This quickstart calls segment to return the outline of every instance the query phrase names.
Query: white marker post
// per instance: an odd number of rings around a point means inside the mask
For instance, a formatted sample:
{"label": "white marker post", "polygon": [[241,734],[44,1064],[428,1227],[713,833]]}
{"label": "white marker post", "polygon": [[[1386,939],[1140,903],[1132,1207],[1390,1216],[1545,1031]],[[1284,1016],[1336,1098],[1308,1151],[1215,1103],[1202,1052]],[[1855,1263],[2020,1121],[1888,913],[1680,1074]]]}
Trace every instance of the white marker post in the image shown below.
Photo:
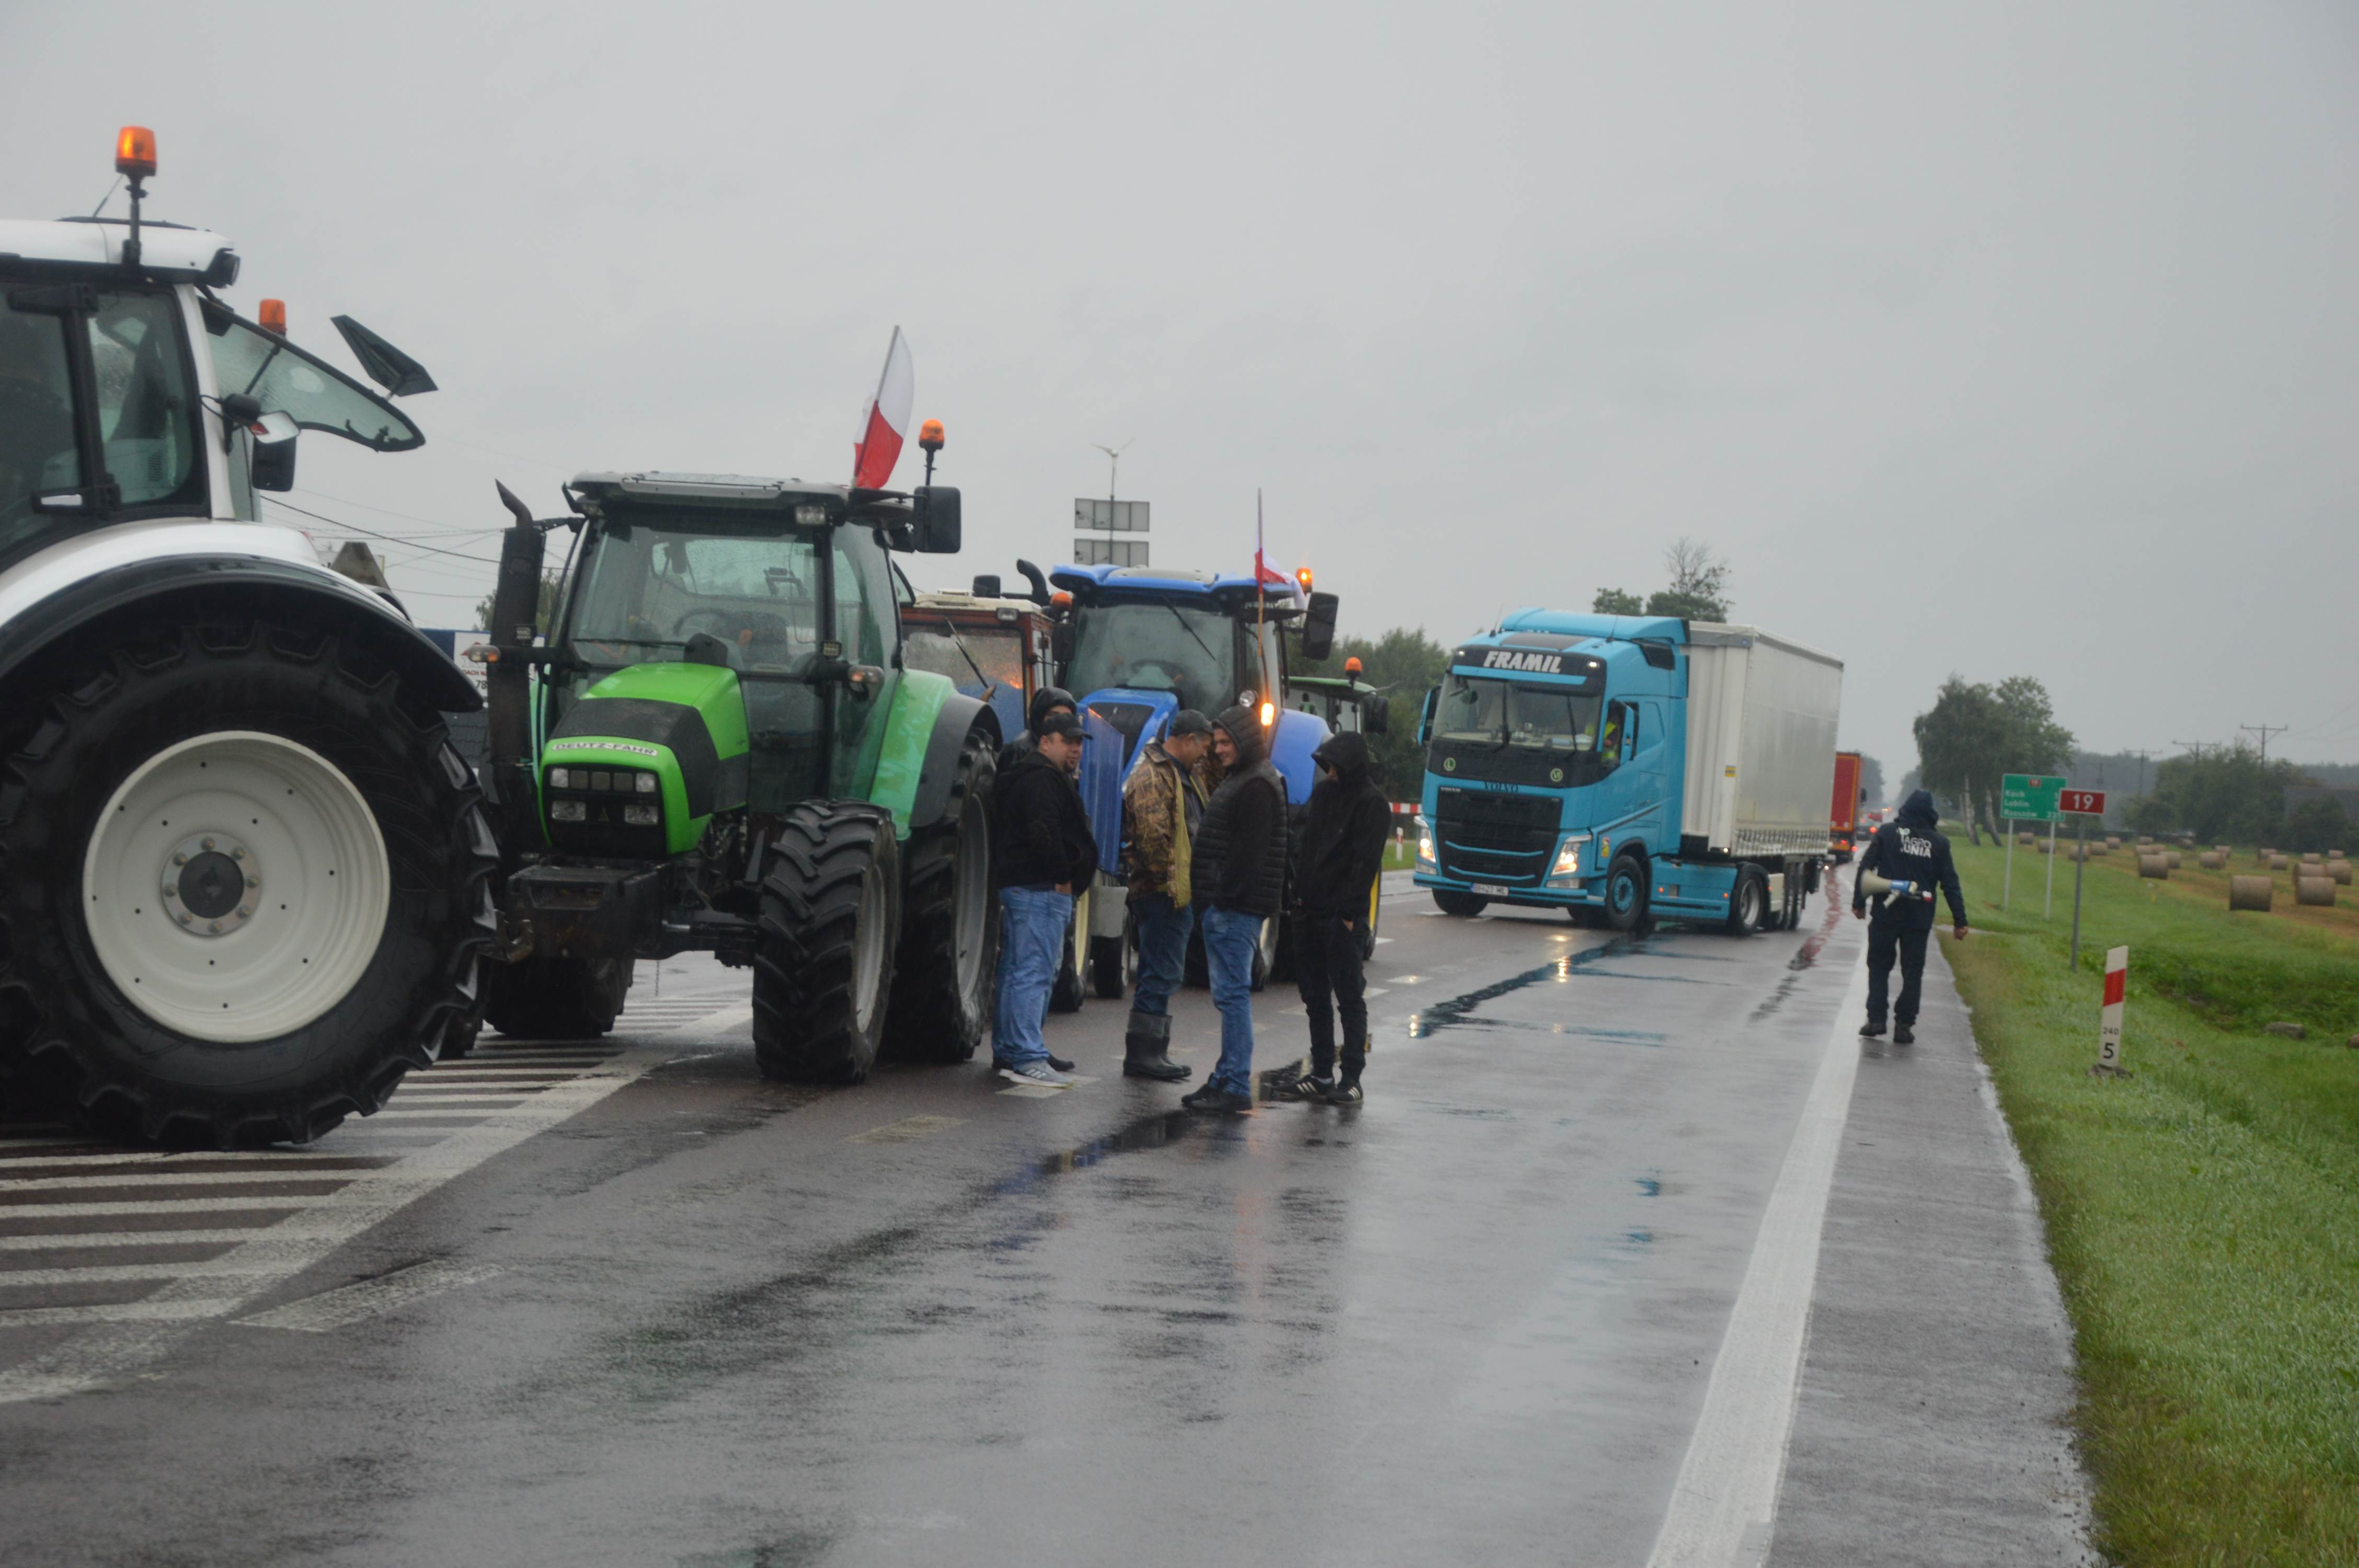
{"label": "white marker post", "polygon": [[2106,956],[2101,1019],[2099,1059],[2094,1073],[2098,1076],[2121,1076],[2122,1070],[2118,1065],[2123,1029],[2128,947],[2120,946],[2109,949]]}
{"label": "white marker post", "polygon": [[2006,822],[2006,851],[2002,904],[2002,911],[2007,910],[2011,903],[2012,860],[2016,839],[2016,827],[2014,819],[2008,818]]}

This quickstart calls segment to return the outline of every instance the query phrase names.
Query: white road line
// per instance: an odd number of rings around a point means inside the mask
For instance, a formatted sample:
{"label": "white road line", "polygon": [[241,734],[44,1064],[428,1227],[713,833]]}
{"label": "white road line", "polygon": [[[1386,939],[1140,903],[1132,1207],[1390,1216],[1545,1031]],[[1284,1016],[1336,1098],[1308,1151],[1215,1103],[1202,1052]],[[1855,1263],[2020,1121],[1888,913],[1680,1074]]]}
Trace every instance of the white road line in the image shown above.
{"label": "white road line", "polygon": [[1767,1556],[1790,1433],[1828,1195],[1860,1056],[1855,1023],[1864,1011],[1866,972],[1855,955],[1853,972],[1801,1116],[1771,1195],[1709,1381],[1704,1402],[1647,1568],[1752,1568]]}
{"label": "white road line", "polygon": [[876,1126],[846,1138],[845,1141],[868,1144],[908,1142],[924,1138],[961,1124],[963,1119],[929,1114],[920,1114]]}
{"label": "white road line", "polygon": [[85,1173],[11,1180],[0,1173],[0,1214],[47,1212],[58,1206],[6,1203],[6,1194],[88,1188],[103,1191],[112,1187],[158,1185],[201,1187],[230,1185],[267,1185],[289,1182],[351,1181],[369,1173],[367,1170],[288,1167],[251,1172],[177,1173],[168,1166],[152,1166],[147,1169],[127,1171],[115,1167]]}
{"label": "white road line", "polygon": [[450,1290],[488,1280],[505,1271],[494,1265],[463,1266],[445,1260],[415,1265],[291,1303],[237,1321],[241,1326],[322,1333],[375,1317]]}
{"label": "white road line", "polygon": [[169,1297],[160,1291],[156,1298],[126,1303],[34,1308],[0,1311],[0,1329],[66,1325],[131,1325],[151,1331],[158,1325],[183,1325],[219,1315],[235,1307],[242,1295],[219,1293]]}
{"label": "white road line", "polygon": [[[30,1321],[87,1325],[63,1342],[0,1371],[0,1402],[59,1398],[119,1382],[156,1361],[202,1322],[231,1314],[238,1304],[317,1261],[406,1206],[501,1152],[594,1105],[642,1074],[672,1059],[676,1046],[653,1042],[621,1051],[593,1070],[550,1085],[513,1110],[481,1113],[468,1125],[379,1169],[353,1173],[351,1184],[329,1196],[277,1200],[224,1199],[172,1206],[44,1206],[42,1214],[103,1218],[88,1210],[168,1213],[295,1206],[299,1211],[262,1232],[223,1227],[205,1230],[118,1233],[122,1246],[226,1241],[237,1245],[217,1261],[234,1271],[259,1260],[265,1271],[182,1277],[128,1309],[54,1309]],[[734,1027],[752,1018],[750,1000],[720,1007],[658,1037],[675,1042]],[[79,1236],[0,1237],[0,1251],[76,1248],[102,1226],[86,1226]],[[59,1311],[98,1314],[60,1318]]]}
{"label": "white road line", "polygon": [[228,1260],[195,1262],[107,1265],[85,1267],[12,1271],[0,1271],[0,1288],[25,1288],[179,1279],[189,1277],[232,1277],[278,1271],[264,1260],[235,1264]]}
{"label": "white road line", "polygon": [[[155,1215],[263,1210],[310,1206],[330,1200],[317,1194],[283,1194],[261,1196],[226,1196],[200,1198],[21,1206],[0,1208],[0,1224],[12,1217],[123,1217]],[[92,1231],[103,1231],[104,1227],[92,1227]],[[145,1232],[148,1234],[167,1235],[170,1232]]]}

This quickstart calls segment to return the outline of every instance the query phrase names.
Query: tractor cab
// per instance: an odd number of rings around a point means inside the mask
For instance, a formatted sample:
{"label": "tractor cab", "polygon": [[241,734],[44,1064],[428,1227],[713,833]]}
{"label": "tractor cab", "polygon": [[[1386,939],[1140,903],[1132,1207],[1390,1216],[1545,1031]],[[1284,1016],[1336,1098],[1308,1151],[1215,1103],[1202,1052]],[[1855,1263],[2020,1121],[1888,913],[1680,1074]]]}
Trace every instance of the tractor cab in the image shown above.
{"label": "tractor cab", "polygon": [[959,692],[979,699],[995,713],[1004,733],[1012,737],[1025,730],[1030,703],[1035,692],[1054,684],[1053,619],[1048,606],[1031,600],[1003,596],[996,576],[975,578],[972,592],[918,591],[901,611],[905,663],[908,668],[928,670],[949,678]]}
{"label": "tractor cab", "polygon": [[1384,692],[1363,682],[1360,659],[1347,658],[1343,677],[1292,676],[1285,687],[1288,705],[1298,711],[1309,713],[1327,723],[1334,732],[1381,735],[1389,731],[1389,703]]}

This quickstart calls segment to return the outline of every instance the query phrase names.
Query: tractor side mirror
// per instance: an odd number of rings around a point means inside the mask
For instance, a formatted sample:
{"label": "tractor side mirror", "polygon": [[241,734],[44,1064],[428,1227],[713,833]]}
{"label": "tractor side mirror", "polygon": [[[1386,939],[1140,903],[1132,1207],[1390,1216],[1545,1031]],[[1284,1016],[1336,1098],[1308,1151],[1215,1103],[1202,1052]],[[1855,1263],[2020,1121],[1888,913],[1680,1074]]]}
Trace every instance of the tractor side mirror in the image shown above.
{"label": "tractor side mirror", "polygon": [[1325,660],[1332,651],[1339,605],[1338,596],[1332,593],[1315,591],[1309,595],[1306,615],[1300,636],[1300,644],[1305,660],[1314,663]]}
{"label": "tractor side mirror", "polygon": [[294,418],[281,411],[262,414],[248,428],[250,446],[250,480],[255,490],[282,493],[293,488],[296,475],[297,438],[300,430]]}
{"label": "tractor side mirror", "polygon": [[852,665],[843,677],[853,697],[863,702],[872,701],[884,688],[886,672],[881,667],[869,665]]}
{"label": "tractor side mirror", "polygon": [[951,486],[919,486],[913,492],[915,547],[919,553],[953,554],[961,549],[962,526],[960,490]]}
{"label": "tractor side mirror", "polygon": [[1421,748],[1430,744],[1435,711],[1440,689],[1436,687],[1429,690],[1423,704],[1416,735],[1417,743]]}
{"label": "tractor side mirror", "polygon": [[1383,735],[1389,732],[1388,700],[1382,693],[1369,692],[1363,695],[1360,699],[1362,729],[1365,734]]}

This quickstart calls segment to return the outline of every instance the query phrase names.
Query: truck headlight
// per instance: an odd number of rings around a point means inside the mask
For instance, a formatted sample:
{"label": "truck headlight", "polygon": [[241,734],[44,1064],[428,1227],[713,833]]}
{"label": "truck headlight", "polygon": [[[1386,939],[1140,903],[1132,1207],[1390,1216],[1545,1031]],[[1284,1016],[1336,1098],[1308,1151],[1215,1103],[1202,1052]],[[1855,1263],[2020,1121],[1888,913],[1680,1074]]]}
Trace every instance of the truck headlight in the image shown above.
{"label": "truck headlight", "polygon": [[551,803],[549,810],[552,821],[579,823],[586,820],[587,811],[586,803],[579,800],[561,800]]}
{"label": "truck headlight", "polygon": [[1418,839],[1418,860],[1420,868],[1431,868],[1437,864],[1435,842],[1430,827],[1420,817],[1417,823]]}
{"label": "truck headlight", "polygon": [[656,805],[633,803],[624,806],[623,815],[625,825],[649,827],[657,826],[660,820],[659,809]]}
{"label": "truck headlight", "polygon": [[1582,852],[1589,837],[1585,834],[1569,837],[1562,843],[1549,873],[1552,877],[1577,877],[1580,873]]}

